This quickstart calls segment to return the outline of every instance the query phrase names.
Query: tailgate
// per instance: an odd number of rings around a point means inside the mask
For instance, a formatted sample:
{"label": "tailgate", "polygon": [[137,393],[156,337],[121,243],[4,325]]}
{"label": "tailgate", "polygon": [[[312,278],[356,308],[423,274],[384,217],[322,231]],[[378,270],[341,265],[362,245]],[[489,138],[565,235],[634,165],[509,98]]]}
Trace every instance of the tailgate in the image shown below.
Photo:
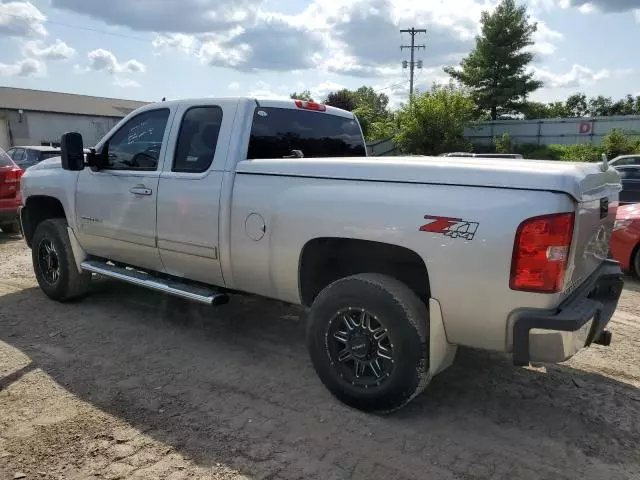
{"label": "tailgate", "polygon": [[[596,188],[584,193],[582,200],[576,203],[576,218],[567,276],[565,295],[570,293],[587,279],[609,255],[609,246],[617,211],[620,185],[613,183],[606,183],[611,181],[611,176],[603,171],[601,175],[602,181]],[[593,177],[590,182],[593,187]]]}

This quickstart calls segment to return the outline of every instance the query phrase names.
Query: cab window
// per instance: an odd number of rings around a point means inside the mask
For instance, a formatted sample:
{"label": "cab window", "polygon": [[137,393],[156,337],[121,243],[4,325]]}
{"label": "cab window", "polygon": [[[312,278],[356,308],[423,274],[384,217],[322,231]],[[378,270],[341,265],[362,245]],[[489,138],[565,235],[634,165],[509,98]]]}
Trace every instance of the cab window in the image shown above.
{"label": "cab window", "polygon": [[180,129],[172,168],[172,172],[201,173],[207,171],[210,167],[214,158],[223,116],[222,108],[215,106],[191,107],[184,115]]}
{"label": "cab window", "polygon": [[103,168],[114,170],[152,171],[157,169],[160,152],[170,113],[170,109],[158,109],[144,112],[131,119],[120,128],[107,142],[104,147],[107,155],[107,165]]}

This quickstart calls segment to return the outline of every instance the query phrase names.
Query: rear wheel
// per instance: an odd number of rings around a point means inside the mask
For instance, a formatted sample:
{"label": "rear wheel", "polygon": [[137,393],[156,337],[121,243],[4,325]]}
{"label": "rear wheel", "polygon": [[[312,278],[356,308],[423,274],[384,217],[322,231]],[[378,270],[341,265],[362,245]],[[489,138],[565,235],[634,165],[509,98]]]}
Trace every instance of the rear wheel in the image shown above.
{"label": "rear wheel", "polygon": [[88,272],[80,273],[77,268],[73,254],[67,230],[67,222],[63,219],[56,218],[43,221],[38,226],[34,234],[32,244],[32,260],[36,277],[39,285],[43,292],[52,299],[59,301],[69,301],[83,297],[88,291],[92,275]]}
{"label": "rear wheel", "polygon": [[378,274],[360,274],[336,281],[324,289],[313,303],[308,325],[307,340],[312,362],[321,380],[334,396],[346,404],[365,411],[390,412],[403,406],[422,391],[426,387],[428,368],[428,312],[426,306],[408,286],[390,277]]}

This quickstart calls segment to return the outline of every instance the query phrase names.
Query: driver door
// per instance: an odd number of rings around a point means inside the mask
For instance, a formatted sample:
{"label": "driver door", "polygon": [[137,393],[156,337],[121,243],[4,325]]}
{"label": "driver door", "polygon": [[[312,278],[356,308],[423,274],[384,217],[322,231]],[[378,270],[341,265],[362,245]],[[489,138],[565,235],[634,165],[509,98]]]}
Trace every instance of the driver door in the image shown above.
{"label": "driver door", "polygon": [[165,145],[173,112],[171,108],[161,108],[142,112],[128,120],[97,149],[102,152],[106,149],[108,156],[108,165],[99,170],[87,168],[80,172],[76,192],[76,211],[79,234],[78,240],[87,253],[147,269],[158,271],[164,271],[157,246],[156,229],[156,205],[160,172],[166,149]]}

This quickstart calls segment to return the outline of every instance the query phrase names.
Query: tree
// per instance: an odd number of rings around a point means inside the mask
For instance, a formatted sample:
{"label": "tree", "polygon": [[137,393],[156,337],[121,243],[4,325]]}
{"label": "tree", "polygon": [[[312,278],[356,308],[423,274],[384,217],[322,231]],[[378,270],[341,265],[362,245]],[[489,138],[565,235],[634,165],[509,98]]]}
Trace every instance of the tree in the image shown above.
{"label": "tree", "polygon": [[523,113],[525,119],[541,119],[550,117],[548,105],[544,103],[538,102],[528,101],[523,104],[521,112]]}
{"label": "tree", "polygon": [[588,107],[587,98],[584,93],[578,93],[572,95],[568,97],[565,103],[566,108],[567,112],[570,117],[578,118],[587,116],[588,112]]}
{"label": "tree", "polygon": [[378,93],[371,87],[367,86],[363,86],[354,91],[348,89],[344,89],[334,92],[329,93],[327,97],[324,101],[325,104],[353,112],[359,120],[365,138],[369,141],[385,137],[378,136],[389,131],[391,125],[388,121],[390,114],[388,107],[389,100],[388,96],[382,93]]}
{"label": "tree", "polygon": [[356,107],[356,100],[353,94],[354,93],[347,89],[343,89],[338,91],[329,93],[323,103],[327,105],[349,111],[353,111]]}
{"label": "tree", "polygon": [[445,66],[445,72],[455,79],[471,89],[478,108],[484,111],[489,111],[492,119],[497,119],[499,114],[521,112],[526,96],[541,87],[543,83],[534,79],[532,73],[527,73],[526,69],[535,56],[526,48],[533,45],[533,35],[537,29],[537,24],[531,23],[525,6],[516,6],[515,0],[502,0],[493,13],[483,12],[481,18],[481,35],[477,36],[475,49],[461,63],[459,69]]}
{"label": "tree", "polygon": [[633,96],[629,94],[625,98],[618,101],[613,104],[610,111],[610,115],[633,115],[635,112],[635,100]]}
{"label": "tree", "polygon": [[425,154],[434,155],[449,151],[470,151],[472,145],[463,137],[464,129],[475,117],[476,107],[472,97],[465,91],[450,84],[446,86],[435,86],[428,92],[416,95],[411,105],[404,105],[397,114],[398,118],[399,131],[394,140],[403,152],[413,154]]}
{"label": "tree", "polygon": [[611,97],[605,97],[601,95],[600,96],[589,99],[589,114],[594,117],[603,116],[610,116],[612,111],[613,103]]}
{"label": "tree", "polygon": [[303,91],[299,93],[295,92],[291,93],[290,96],[291,99],[296,99],[300,100],[313,102],[314,101],[312,97],[311,92],[308,90],[303,90]]}
{"label": "tree", "polygon": [[547,105],[547,111],[548,115],[547,118],[560,118],[569,117],[570,113],[565,103],[561,101],[555,101],[557,102],[552,102]]}

